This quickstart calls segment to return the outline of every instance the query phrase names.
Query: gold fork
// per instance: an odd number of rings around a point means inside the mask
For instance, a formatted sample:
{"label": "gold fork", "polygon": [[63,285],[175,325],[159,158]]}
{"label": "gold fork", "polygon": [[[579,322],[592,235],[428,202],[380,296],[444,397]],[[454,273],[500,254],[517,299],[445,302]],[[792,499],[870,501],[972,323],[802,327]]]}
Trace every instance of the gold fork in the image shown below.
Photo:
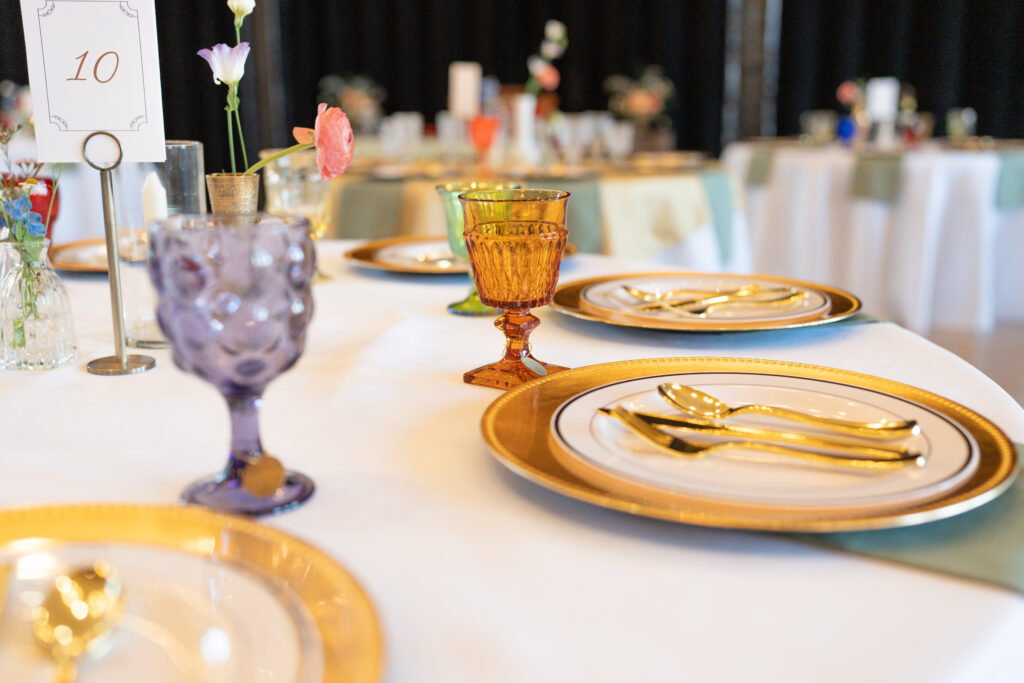
{"label": "gold fork", "polygon": [[749,441],[731,441],[712,444],[697,444],[669,434],[646,422],[620,406],[616,406],[608,413],[662,452],[671,456],[689,459],[697,459],[728,450],[748,450],[795,458],[820,464],[835,465],[859,469],[880,470],[893,470],[912,464],[920,466],[924,465],[924,458],[916,457],[897,460],[887,459],[879,460],[866,457],[855,458],[801,450],[772,444]]}

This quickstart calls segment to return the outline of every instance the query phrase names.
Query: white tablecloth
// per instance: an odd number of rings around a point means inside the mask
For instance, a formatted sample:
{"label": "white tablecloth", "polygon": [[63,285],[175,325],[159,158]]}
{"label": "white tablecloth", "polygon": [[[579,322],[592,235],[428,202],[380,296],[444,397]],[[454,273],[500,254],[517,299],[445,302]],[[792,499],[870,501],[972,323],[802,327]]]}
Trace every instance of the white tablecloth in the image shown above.
{"label": "white tablecloth", "polygon": [[[997,210],[995,202],[1000,163],[996,152],[950,150],[928,145],[905,153],[901,162],[898,197],[893,203],[851,195],[856,154],[839,146],[811,149],[792,144],[773,144],[770,172],[764,185],[746,187],[747,211],[756,271],[818,281],[848,289],[863,299],[866,311],[896,321],[923,334],[933,327],[987,331],[1000,319],[1024,321],[1024,275],[1019,265],[1024,249],[1024,208]],[[761,143],[733,143],[726,148],[722,160],[741,178],[746,178],[751,157]]]}
{"label": "white tablecloth", "polygon": [[[689,527],[628,516],[563,498],[519,478],[489,457],[479,431],[479,417],[499,391],[462,384],[461,372],[498,357],[503,341],[488,319],[451,317],[443,307],[466,292],[465,279],[406,277],[358,271],[342,263],[341,252],[352,243],[325,242],[320,249],[322,267],[335,278],[315,288],[315,315],[306,352],[296,367],[270,385],[263,413],[263,443],[289,465],[313,476],[319,489],[308,505],[266,522],[326,549],[360,579],[376,603],[386,639],[387,680],[396,682],[651,681],[871,681],[940,682],[1017,681],[1024,668],[1024,599],[1005,590],[810,546],[775,536]],[[157,369],[140,376],[109,378],[86,375],[84,361],[111,352],[108,295],[104,278],[66,277],[80,337],[80,362],[48,373],[0,373],[0,410],[5,417],[0,460],[2,505],[88,501],[172,503],[185,483],[220,468],[226,455],[229,422],[223,400],[212,387],[174,368],[166,351],[156,351]],[[746,356],[828,365],[885,376],[943,394],[988,416],[1017,441],[1024,441],[1024,411],[989,378],[951,354],[889,322],[766,333],[691,335],[633,331],[584,323],[541,308],[542,323],[533,336],[538,358],[574,366],[623,359],[677,355]],[[562,280],[638,269],[634,263],[580,254],[565,264]]]}

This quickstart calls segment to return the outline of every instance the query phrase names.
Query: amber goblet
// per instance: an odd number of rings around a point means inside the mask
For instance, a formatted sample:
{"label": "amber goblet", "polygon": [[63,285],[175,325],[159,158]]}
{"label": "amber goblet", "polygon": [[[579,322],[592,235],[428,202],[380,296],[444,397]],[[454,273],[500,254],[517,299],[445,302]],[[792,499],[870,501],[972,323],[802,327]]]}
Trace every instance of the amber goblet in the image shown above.
{"label": "amber goblet", "polygon": [[528,337],[540,322],[529,310],[550,303],[557,283],[561,260],[566,242],[565,211],[569,193],[558,190],[528,189],[468,191],[459,196],[465,215],[465,240],[479,297],[484,304],[505,310],[494,323],[506,336],[505,352],[501,360],[464,373],[464,382],[508,390],[527,381],[567,368],[541,362],[532,355]]}
{"label": "amber goblet", "polygon": [[[462,179],[436,186],[436,190],[441,197],[445,212],[448,243],[454,255],[462,259],[469,259],[463,235],[465,224],[463,209],[458,196],[466,191],[484,190],[519,189],[520,185],[511,181],[495,180],[476,180]],[[499,312],[481,302],[475,286],[471,286],[469,294],[462,300],[448,305],[447,309],[451,314],[471,316],[492,315]]]}

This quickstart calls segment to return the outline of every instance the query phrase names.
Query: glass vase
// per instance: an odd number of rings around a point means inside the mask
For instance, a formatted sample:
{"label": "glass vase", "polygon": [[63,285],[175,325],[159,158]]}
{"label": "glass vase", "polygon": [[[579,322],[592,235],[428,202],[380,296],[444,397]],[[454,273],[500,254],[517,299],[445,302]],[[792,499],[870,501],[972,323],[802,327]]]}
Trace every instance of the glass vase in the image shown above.
{"label": "glass vase", "polygon": [[0,260],[4,264],[4,272],[0,287],[0,366],[10,369],[46,369],[58,367],[72,360],[76,354],[76,341],[70,301],[62,281],[51,265],[47,256],[49,240],[44,241],[35,247],[14,242],[3,242],[0,246],[4,253]]}

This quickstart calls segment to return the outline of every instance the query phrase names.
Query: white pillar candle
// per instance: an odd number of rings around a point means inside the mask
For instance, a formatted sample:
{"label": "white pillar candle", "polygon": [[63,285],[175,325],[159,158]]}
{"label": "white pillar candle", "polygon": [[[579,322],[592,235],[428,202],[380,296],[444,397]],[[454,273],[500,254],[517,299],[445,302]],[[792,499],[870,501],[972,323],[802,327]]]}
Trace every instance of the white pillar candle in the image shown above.
{"label": "white pillar candle", "polygon": [[152,171],[147,174],[142,190],[142,200],[144,227],[148,228],[152,221],[165,220],[168,215],[167,194],[156,173]]}
{"label": "white pillar candle", "polygon": [[449,69],[448,109],[454,117],[464,120],[468,120],[478,115],[480,110],[482,68],[480,64],[475,62],[451,62]]}

